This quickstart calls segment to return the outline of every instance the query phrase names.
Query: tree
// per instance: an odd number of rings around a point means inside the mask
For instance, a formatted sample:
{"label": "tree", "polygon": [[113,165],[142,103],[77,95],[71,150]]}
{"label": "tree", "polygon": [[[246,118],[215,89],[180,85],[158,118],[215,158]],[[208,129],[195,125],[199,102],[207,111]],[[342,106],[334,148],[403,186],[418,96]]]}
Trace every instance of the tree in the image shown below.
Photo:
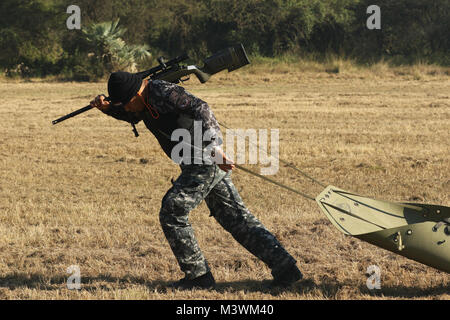
{"label": "tree", "polygon": [[112,72],[118,70],[133,72],[137,72],[137,63],[147,59],[152,55],[148,52],[149,48],[147,45],[127,45],[123,39],[121,38],[126,31],[124,27],[119,27],[119,18],[116,21],[93,24],[82,30],[86,40],[90,45],[90,52],[87,54],[104,67],[105,72]]}
{"label": "tree", "polygon": [[61,17],[64,17],[64,12],[58,12],[53,6],[42,1],[20,0],[2,0],[0,3],[0,46],[2,49],[0,52],[0,66],[5,68],[6,74],[13,75],[27,76],[34,75],[44,76],[55,71],[54,66],[61,56],[62,52],[61,44],[59,41],[59,31],[58,24]]}

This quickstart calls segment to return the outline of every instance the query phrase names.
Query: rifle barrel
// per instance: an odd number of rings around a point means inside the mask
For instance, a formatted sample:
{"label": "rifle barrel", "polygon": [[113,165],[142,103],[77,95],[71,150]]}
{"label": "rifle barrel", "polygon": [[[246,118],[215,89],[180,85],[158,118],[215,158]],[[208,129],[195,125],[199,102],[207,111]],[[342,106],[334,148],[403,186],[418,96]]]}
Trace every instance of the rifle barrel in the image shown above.
{"label": "rifle barrel", "polygon": [[93,107],[89,105],[85,107],[84,107],[73,112],[57,119],[52,121],[53,126],[54,125],[69,118],[73,117],[77,115],[87,111],[93,108]]}

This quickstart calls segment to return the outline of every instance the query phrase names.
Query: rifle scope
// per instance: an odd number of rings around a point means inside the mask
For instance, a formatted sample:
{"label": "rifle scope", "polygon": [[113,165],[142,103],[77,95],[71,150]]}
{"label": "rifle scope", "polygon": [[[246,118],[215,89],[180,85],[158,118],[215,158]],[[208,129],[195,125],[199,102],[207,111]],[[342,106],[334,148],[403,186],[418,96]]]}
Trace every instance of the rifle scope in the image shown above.
{"label": "rifle scope", "polygon": [[242,44],[240,44],[230,47],[218,52],[215,54],[204,60],[204,64],[203,71],[209,74],[214,74],[226,69],[230,72],[250,63],[246,53]]}

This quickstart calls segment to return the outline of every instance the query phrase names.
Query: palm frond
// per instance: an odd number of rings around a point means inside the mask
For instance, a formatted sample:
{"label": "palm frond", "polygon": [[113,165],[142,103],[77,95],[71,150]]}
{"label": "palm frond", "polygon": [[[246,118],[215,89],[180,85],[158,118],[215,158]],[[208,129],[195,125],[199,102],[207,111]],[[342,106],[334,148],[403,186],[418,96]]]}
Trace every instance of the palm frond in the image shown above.
{"label": "palm frond", "polygon": [[107,64],[104,66],[107,71],[118,70],[123,70],[132,72],[136,72],[137,62],[145,61],[151,56],[148,45],[127,45],[121,37],[124,35],[127,30],[119,25],[120,19],[114,20],[116,21],[93,24],[84,29],[83,32],[86,40],[91,44],[95,57],[100,62],[98,63]]}

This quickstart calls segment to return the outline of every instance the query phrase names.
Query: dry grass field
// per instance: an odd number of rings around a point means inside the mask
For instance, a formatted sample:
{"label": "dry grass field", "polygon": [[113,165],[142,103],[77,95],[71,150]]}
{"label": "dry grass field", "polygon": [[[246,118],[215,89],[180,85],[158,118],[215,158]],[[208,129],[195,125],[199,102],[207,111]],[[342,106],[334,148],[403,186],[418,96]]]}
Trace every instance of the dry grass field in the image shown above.
{"label": "dry grass field", "polygon": [[[197,237],[218,284],[215,291],[198,290],[185,292],[166,290],[167,284],[183,276],[161,230],[158,214],[162,197],[171,185],[170,178],[178,176],[179,168],[166,157],[155,139],[142,123],[137,126],[141,136],[136,140],[129,125],[93,110],[55,126],[50,125],[52,120],[84,106],[97,94],[106,92],[106,83],[62,83],[38,80],[25,82],[3,80],[0,84],[0,175],[0,299],[450,299],[449,275],[342,234],[332,226],[315,203],[236,169],[231,175],[248,208],[273,232],[296,259],[306,278],[287,290],[268,291],[261,285],[271,278],[269,269],[245,250],[211,218],[204,202],[189,215]],[[286,65],[248,67],[230,74],[222,73],[203,86],[196,79],[185,84],[188,90],[209,103],[219,121],[232,128],[280,129],[280,158],[291,162],[319,180],[366,196],[392,201],[408,201],[450,205],[450,83],[449,70],[425,66],[391,69],[382,65],[362,70],[340,63],[324,71]],[[280,164],[280,171],[272,178],[315,196],[320,193],[321,187],[313,184],[291,169]],[[368,265],[378,265],[381,270],[381,293],[373,294],[366,287]],[[81,290],[68,290],[66,283],[70,265],[78,265],[81,273]]]}

